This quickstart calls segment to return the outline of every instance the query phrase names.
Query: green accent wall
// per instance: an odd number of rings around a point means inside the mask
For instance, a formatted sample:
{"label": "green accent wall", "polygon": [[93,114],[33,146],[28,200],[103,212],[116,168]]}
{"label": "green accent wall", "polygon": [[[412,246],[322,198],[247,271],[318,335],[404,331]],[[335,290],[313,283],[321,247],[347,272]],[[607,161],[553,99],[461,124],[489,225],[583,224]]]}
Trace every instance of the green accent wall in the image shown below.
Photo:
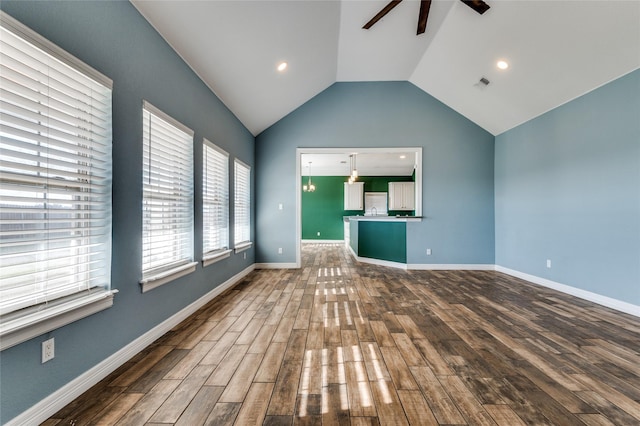
{"label": "green accent wall", "polygon": [[[343,217],[353,215],[363,215],[365,210],[344,210],[344,183],[348,178],[344,176],[312,176],[312,182],[316,187],[315,192],[302,192],[301,204],[302,214],[302,240],[344,240],[344,228]],[[359,182],[364,182],[364,192],[388,192],[388,182],[413,181],[413,176],[375,176],[373,177],[358,177]],[[402,211],[400,212],[390,211],[389,215],[399,214],[404,215],[413,214],[413,212]],[[302,185],[308,184],[308,176],[302,176]]]}
{"label": "green accent wall", "polygon": [[[302,192],[301,204],[302,214],[302,240],[309,240],[314,239],[323,240],[344,240],[343,216],[350,214],[343,210],[344,206],[343,183],[346,178],[339,176],[320,176],[318,177],[312,177],[312,181],[316,188],[315,192]],[[307,184],[309,178],[305,175],[302,179],[302,185]],[[320,232],[319,236],[316,234]]]}
{"label": "green accent wall", "polygon": [[385,260],[402,263],[407,263],[406,238],[406,222],[400,222],[359,221],[358,232],[358,257],[364,257]]}

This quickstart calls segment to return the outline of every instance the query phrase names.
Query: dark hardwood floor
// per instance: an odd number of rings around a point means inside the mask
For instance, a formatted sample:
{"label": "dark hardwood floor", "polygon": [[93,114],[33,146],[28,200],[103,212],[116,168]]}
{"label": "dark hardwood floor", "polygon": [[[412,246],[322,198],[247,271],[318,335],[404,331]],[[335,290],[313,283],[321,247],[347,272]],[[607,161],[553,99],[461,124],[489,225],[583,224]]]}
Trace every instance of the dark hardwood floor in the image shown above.
{"label": "dark hardwood floor", "polygon": [[640,319],[492,271],[404,271],[353,262],[342,245],[304,244],[302,270],[261,270],[251,273],[242,283],[207,305],[43,424],[53,425],[115,424],[122,425],[290,425],[294,424],[337,425],[640,425]]}

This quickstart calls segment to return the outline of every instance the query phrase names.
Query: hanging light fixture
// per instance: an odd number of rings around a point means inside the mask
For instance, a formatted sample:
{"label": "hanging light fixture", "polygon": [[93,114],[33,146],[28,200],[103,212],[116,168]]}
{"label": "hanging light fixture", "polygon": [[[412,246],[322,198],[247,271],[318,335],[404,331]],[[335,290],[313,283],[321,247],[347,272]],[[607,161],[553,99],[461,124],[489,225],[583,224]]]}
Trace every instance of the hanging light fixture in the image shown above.
{"label": "hanging light fixture", "polygon": [[358,176],[358,172],[356,166],[356,154],[353,154],[353,166],[352,175],[354,179],[354,181],[356,180]]}
{"label": "hanging light fixture", "polygon": [[313,162],[309,162],[308,165],[308,183],[305,185],[303,185],[303,191],[306,192],[314,192],[316,188],[314,184],[312,183],[311,178],[311,170],[310,172],[311,164]]}
{"label": "hanging light fixture", "polygon": [[357,180],[358,174],[356,166],[356,154],[351,154],[350,156],[349,154],[350,162],[350,173],[348,181],[349,184],[352,184]]}

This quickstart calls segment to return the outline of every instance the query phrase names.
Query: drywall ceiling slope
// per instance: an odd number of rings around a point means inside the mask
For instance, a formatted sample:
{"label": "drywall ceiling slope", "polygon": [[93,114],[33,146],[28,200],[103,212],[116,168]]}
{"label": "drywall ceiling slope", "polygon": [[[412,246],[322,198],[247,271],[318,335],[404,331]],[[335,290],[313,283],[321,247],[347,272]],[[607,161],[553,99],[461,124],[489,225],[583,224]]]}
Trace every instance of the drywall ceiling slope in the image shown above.
{"label": "drywall ceiling slope", "polygon": [[[131,0],[135,7],[255,136],[337,81],[409,81],[493,134],[499,134],[640,67],[640,1],[595,0],[591,1],[485,0],[491,8],[481,16],[459,0],[433,0],[425,33],[416,37],[419,0],[405,0],[368,30],[361,29],[363,25],[387,4],[389,0],[325,0],[199,1],[174,0],[158,1]],[[506,59],[511,66],[503,72],[496,68],[497,59]],[[278,73],[275,68],[280,61],[288,61],[287,72]],[[491,82],[484,89],[476,84],[483,76]]]}
{"label": "drywall ceiling slope", "polygon": [[[640,67],[640,2],[634,1],[498,1],[488,1],[493,6],[481,17],[460,2],[456,4],[410,78],[411,82],[495,135],[499,134],[567,102]],[[501,71],[495,66],[498,59],[505,59],[511,64],[507,70]],[[484,88],[476,83],[484,76],[491,83]]]}
{"label": "drywall ceiling slope", "polygon": [[387,4],[388,0],[379,1],[343,1],[341,9],[340,34],[338,46],[338,58],[337,81],[405,81],[409,79],[428,47],[431,41],[444,21],[447,14],[455,3],[451,1],[439,1],[432,4],[425,33],[416,35],[420,1],[404,1],[368,30],[361,29],[363,25]]}
{"label": "drywall ceiling slope", "polygon": [[[335,82],[339,25],[339,2],[329,1],[147,1],[137,0],[132,3],[184,60],[252,133],[256,135]],[[275,67],[282,61],[287,61],[289,66],[285,73],[279,73]]]}

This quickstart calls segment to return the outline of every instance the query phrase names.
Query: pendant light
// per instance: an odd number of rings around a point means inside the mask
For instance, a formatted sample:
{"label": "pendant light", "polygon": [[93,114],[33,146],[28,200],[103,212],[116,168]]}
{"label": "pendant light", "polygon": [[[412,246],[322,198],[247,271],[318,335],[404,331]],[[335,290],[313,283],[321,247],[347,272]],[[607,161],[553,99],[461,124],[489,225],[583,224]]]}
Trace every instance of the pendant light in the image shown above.
{"label": "pendant light", "polygon": [[358,174],[356,166],[356,154],[351,154],[350,156],[349,154],[350,162],[350,175],[348,181],[349,184],[352,184],[357,180]]}
{"label": "pendant light", "polygon": [[358,173],[356,165],[356,154],[353,154],[353,166],[352,175],[355,181],[357,179],[358,175]]}
{"label": "pendant light", "polygon": [[303,191],[306,192],[314,192],[316,188],[311,179],[311,170],[310,170],[312,161],[311,163],[310,161],[308,164],[308,183],[305,185],[303,185]]}

